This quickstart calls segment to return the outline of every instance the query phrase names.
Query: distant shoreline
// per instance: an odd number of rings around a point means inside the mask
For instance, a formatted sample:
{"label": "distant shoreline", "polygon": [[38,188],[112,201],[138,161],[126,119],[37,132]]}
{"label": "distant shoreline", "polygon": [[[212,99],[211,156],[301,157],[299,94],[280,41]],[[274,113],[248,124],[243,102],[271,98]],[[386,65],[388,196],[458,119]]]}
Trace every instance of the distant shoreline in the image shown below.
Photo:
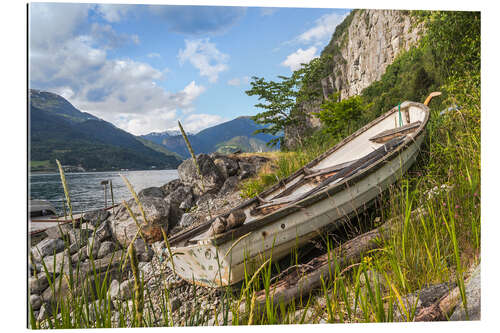
{"label": "distant shoreline", "polygon": [[[139,169],[135,170],[128,169],[130,170],[106,170],[92,171],[70,172],[65,172],[66,175],[71,174],[89,174],[102,173],[117,172],[121,172],[142,171],[177,171],[177,169]],[[58,174],[60,173],[56,170],[50,170],[52,171],[46,170],[48,171],[29,171],[29,174],[36,175],[51,175]]]}

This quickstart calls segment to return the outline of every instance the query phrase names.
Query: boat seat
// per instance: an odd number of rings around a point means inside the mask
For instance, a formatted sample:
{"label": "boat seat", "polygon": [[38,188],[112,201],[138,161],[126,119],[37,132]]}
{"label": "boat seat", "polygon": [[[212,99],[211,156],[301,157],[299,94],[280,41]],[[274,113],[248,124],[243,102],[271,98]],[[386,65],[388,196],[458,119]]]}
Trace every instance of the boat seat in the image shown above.
{"label": "boat seat", "polygon": [[369,140],[373,142],[380,143],[384,143],[390,140],[400,136],[403,136],[414,131],[421,125],[421,121],[417,121],[403,126],[392,129],[385,130],[382,132],[370,138]]}

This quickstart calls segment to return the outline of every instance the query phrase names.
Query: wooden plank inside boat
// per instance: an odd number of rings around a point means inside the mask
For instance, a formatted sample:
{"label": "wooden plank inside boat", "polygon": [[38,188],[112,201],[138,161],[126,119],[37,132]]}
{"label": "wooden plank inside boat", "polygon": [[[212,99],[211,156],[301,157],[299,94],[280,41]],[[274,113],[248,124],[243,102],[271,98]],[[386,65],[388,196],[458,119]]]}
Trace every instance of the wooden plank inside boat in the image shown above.
{"label": "wooden plank inside boat", "polygon": [[421,122],[417,121],[403,126],[392,129],[386,130],[370,138],[369,140],[373,142],[380,143],[384,143],[388,141],[397,137],[405,135],[414,131],[420,126]]}

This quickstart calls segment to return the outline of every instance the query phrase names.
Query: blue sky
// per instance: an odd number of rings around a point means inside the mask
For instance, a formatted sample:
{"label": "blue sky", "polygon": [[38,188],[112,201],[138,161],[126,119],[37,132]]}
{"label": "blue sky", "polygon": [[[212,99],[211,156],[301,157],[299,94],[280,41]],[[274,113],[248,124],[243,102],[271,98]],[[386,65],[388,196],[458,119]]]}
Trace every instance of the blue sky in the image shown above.
{"label": "blue sky", "polygon": [[348,13],[348,9],[187,6],[42,3],[31,3],[29,15],[29,64],[30,88],[46,90],[60,94],[81,110],[94,114],[136,135],[176,128],[179,119],[187,130],[193,132],[242,115],[253,115],[260,111],[254,107],[258,98],[247,96],[244,91],[250,88],[249,80],[253,76],[275,79],[277,75],[290,75],[292,71],[319,54],[330,39],[335,28]]}

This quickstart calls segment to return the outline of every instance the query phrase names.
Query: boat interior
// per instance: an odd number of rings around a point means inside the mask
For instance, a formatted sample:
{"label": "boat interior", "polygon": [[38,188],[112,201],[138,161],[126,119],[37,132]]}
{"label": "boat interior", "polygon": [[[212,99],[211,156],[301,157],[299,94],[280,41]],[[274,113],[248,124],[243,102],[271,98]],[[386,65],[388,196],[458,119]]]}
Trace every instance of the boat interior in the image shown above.
{"label": "boat interior", "polygon": [[[412,135],[418,131],[425,119],[426,113],[418,103],[406,102],[393,109],[362,128],[287,178],[239,207],[245,212],[246,217],[244,225],[250,224],[266,216],[295,203],[329,186],[336,184],[371,165],[390,151],[396,148],[403,142],[407,136]],[[194,244],[214,237],[210,229],[200,228],[199,232],[193,233],[184,245]]]}

